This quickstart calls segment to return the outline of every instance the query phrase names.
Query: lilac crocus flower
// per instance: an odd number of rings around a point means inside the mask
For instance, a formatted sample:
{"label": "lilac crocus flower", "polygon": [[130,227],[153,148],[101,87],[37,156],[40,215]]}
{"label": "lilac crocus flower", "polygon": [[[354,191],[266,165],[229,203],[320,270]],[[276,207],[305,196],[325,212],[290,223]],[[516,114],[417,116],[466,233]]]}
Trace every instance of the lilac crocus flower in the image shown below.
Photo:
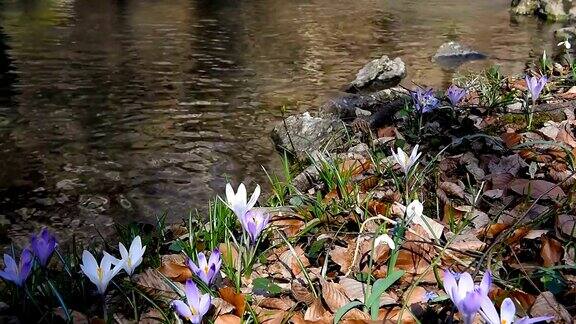
{"label": "lilac crocus flower", "polygon": [[439,103],[440,103],[438,99],[434,96],[433,89],[426,89],[418,88],[418,89],[410,93],[414,106],[419,113],[425,113],[429,112],[438,107]]}
{"label": "lilac crocus flower", "polygon": [[486,320],[487,324],[510,324],[514,323],[519,324],[529,324],[541,322],[550,320],[554,318],[553,316],[545,316],[530,318],[528,316],[515,320],[515,316],[516,308],[513,301],[509,298],[504,299],[501,305],[499,315],[495,307],[490,299],[487,296],[482,299],[480,314]]}
{"label": "lilac crocus flower", "polygon": [[55,237],[45,228],[43,228],[39,235],[33,235],[31,239],[31,244],[32,250],[34,254],[38,259],[41,266],[44,267],[48,264],[48,262],[54,251],[57,243]]}
{"label": "lilac crocus flower", "polygon": [[534,105],[540,95],[548,80],[546,76],[543,76],[539,78],[526,76],[525,79],[528,89],[531,95],[531,98]]}
{"label": "lilac crocus flower", "polygon": [[241,222],[243,227],[245,231],[249,236],[252,242],[255,243],[263,230],[266,228],[270,219],[270,215],[261,209],[252,209],[246,213],[242,222]]}
{"label": "lilac crocus flower", "polygon": [[211,254],[209,260],[207,260],[205,254],[201,252],[197,254],[198,264],[194,263],[192,260],[188,259],[188,265],[192,272],[196,274],[203,282],[207,284],[211,284],[220,272],[221,263],[222,263],[220,252],[218,249],[214,249]]}
{"label": "lilac crocus flower", "polygon": [[19,263],[16,263],[15,259],[11,256],[7,254],[4,254],[4,262],[5,268],[2,270],[0,270],[0,277],[8,281],[12,282],[18,286],[22,286],[24,284],[31,272],[32,267],[34,258],[32,252],[27,248],[22,251],[20,258]]}
{"label": "lilac crocus flower", "polygon": [[467,93],[466,90],[455,85],[451,85],[446,91],[446,95],[453,106],[457,106],[461,101]]}
{"label": "lilac crocus flower", "polygon": [[209,310],[211,303],[211,298],[209,294],[201,294],[195,283],[190,278],[186,282],[185,287],[186,303],[180,300],[172,300],[171,305],[179,316],[193,323],[201,323],[203,317]]}
{"label": "lilac crocus flower", "polygon": [[487,298],[492,279],[489,271],[485,272],[481,283],[479,286],[475,285],[470,273],[462,273],[457,281],[453,273],[448,270],[444,272],[444,289],[450,298],[454,303],[462,316],[465,324],[472,323],[476,314],[480,309],[483,298]]}

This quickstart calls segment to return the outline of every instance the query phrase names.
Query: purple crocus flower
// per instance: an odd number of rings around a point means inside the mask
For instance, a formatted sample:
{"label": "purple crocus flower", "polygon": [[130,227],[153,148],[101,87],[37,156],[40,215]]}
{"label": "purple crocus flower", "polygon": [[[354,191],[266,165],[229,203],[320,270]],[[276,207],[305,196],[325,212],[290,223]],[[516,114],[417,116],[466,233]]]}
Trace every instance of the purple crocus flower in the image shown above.
{"label": "purple crocus flower", "polygon": [[526,76],[525,79],[528,89],[531,95],[531,98],[534,105],[540,95],[548,80],[546,76],[541,76],[543,77],[538,78],[534,76],[532,77]]}
{"label": "purple crocus flower", "polygon": [[451,85],[446,91],[446,95],[453,106],[457,106],[461,101],[463,99],[467,92],[466,90],[455,85]]}
{"label": "purple crocus flower", "polygon": [[22,286],[24,284],[31,272],[32,267],[34,258],[32,252],[27,248],[22,251],[19,263],[16,263],[13,257],[7,254],[4,254],[4,262],[5,268],[2,270],[0,270],[0,277],[8,281],[12,282],[18,286]]}
{"label": "purple crocus flower", "polygon": [[434,96],[433,89],[429,88],[429,89],[418,88],[418,89],[410,93],[414,106],[419,113],[425,113],[429,112],[438,107],[439,103],[440,103],[438,99]]}
{"label": "purple crocus flower", "polygon": [[545,316],[530,318],[528,316],[515,320],[516,308],[513,301],[509,298],[504,299],[501,305],[499,315],[495,307],[490,299],[486,295],[482,300],[480,313],[482,317],[486,320],[487,324],[514,324],[512,323],[521,324],[530,324],[550,320],[554,318],[553,316]]}
{"label": "purple crocus flower", "polygon": [[57,243],[55,237],[44,227],[38,235],[33,235],[31,239],[31,244],[32,250],[34,254],[38,259],[41,266],[44,267],[48,264],[48,262],[54,251]]}
{"label": "purple crocus flower", "polygon": [[172,300],[171,305],[179,316],[193,323],[201,323],[203,317],[209,310],[211,303],[211,298],[209,294],[201,294],[195,283],[190,278],[186,282],[185,286],[186,304],[181,300]]}
{"label": "purple crocus flower", "polygon": [[253,243],[255,243],[263,230],[266,228],[270,219],[270,215],[261,209],[252,209],[246,213],[241,223]]}
{"label": "purple crocus flower", "polygon": [[222,263],[220,252],[217,248],[211,254],[209,260],[207,260],[205,254],[201,252],[197,255],[198,264],[195,264],[192,260],[188,259],[188,265],[192,272],[196,274],[203,282],[207,284],[211,284],[220,272],[221,263]]}
{"label": "purple crocus flower", "polygon": [[436,292],[432,291],[426,291],[425,296],[424,294],[423,300],[426,304],[427,303],[436,298],[439,296]]}
{"label": "purple crocus flower", "polygon": [[481,283],[479,286],[475,285],[470,273],[461,273],[457,281],[452,271],[446,270],[444,273],[444,289],[450,298],[454,303],[462,316],[465,324],[472,323],[476,314],[480,309],[484,297],[487,297],[492,279],[489,271],[485,272]]}

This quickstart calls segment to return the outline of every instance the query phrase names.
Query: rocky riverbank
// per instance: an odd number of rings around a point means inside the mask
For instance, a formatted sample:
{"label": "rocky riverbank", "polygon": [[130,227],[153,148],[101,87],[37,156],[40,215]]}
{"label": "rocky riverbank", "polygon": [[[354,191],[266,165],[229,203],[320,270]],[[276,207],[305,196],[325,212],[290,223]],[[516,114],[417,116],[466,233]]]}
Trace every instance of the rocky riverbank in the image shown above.
{"label": "rocky riverbank", "polygon": [[[272,135],[280,151],[289,155],[280,174],[269,174],[272,189],[264,200],[257,185],[250,196],[244,185],[228,186],[220,198],[211,202],[207,221],[190,218],[186,223],[147,229],[134,226],[117,228],[121,245],[104,240],[100,247],[87,246],[80,259],[80,247],[60,248],[46,231],[30,240],[33,250],[6,256],[7,264],[2,273],[0,319],[37,321],[40,317],[52,322],[65,319],[79,321],[158,322],[211,320],[219,324],[251,321],[266,323],[370,323],[377,320],[408,324],[492,321],[500,307],[505,317],[533,317],[535,321],[571,322],[575,314],[576,214],[573,190],[576,185],[576,77],[571,66],[545,60],[528,66],[525,77],[504,76],[495,67],[480,73],[457,75],[446,91],[417,87],[409,89],[399,85],[407,70],[401,59],[384,57],[369,62],[341,94],[323,104],[317,116],[307,113],[288,117],[276,126]],[[21,286],[29,293],[20,298]],[[101,265],[95,260],[104,251]]]}

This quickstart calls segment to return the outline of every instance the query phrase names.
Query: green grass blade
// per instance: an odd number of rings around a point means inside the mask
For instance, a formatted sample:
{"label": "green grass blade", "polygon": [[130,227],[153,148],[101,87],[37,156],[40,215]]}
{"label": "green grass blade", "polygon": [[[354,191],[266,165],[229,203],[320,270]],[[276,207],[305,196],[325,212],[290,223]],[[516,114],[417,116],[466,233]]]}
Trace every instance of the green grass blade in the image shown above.
{"label": "green grass blade", "polygon": [[47,280],[48,285],[52,291],[58,302],[62,308],[66,317],[66,321],[69,322],[71,321],[70,313],[62,297],[56,288],[50,280]]}
{"label": "green grass blade", "polygon": [[350,302],[343,306],[335,313],[334,318],[334,323],[339,323],[343,316],[352,309],[363,305],[362,302],[356,300]]}
{"label": "green grass blade", "polygon": [[378,279],[374,284],[372,288],[372,292],[366,302],[366,306],[370,309],[372,319],[377,318],[379,306],[380,306],[380,296],[393,284],[399,279],[400,279],[405,272],[402,270],[397,270],[390,273],[386,278]]}

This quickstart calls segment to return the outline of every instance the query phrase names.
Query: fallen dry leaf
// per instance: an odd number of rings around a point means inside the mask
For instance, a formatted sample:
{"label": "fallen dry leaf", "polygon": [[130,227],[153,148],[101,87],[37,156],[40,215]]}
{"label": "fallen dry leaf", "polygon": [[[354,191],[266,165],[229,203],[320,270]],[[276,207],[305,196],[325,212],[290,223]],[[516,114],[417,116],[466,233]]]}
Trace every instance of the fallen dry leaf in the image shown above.
{"label": "fallen dry leaf", "polygon": [[499,235],[499,234],[505,230],[510,227],[510,224],[497,223],[489,225],[485,231],[487,239],[488,238],[494,238]]}
{"label": "fallen dry leaf", "polygon": [[302,302],[306,304],[310,304],[311,303],[316,299],[312,293],[308,288],[308,286],[304,284],[305,283],[298,279],[296,279],[291,282],[291,290],[292,294],[294,297],[298,302]]}
{"label": "fallen dry leaf", "polygon": [[563,323],[572,323],[572,317],[568,311],[560,304],[556,300],[554,296],[551,292],[547,291],[541,293],[536,299],[530,311],[532,317],[545,316],[553,316],[555,317],[554,321],[557,322],[563,321]]}
{"label": "fallen dry leaf", "polygon": [[217,317],[214,323],[215,324],[239,324],[242,322],[241,318],[235,315],[231,314],[224,314],[226,315],[221,315]]}
{"label": "fallen dry leaf", "polygon": [[335,312],[342,307],[347,304],[350,300],[346,295],[345,291],[342,286],[336,283],[329,282],[322,278],[320,278],[320,282],[322,290],[322,297],[329,308],[333,312]]}
{"label": "fallen dry leaf", "polygon": [[464,188],[457,184],[452,182],[444,182],[440,183],[439,188],[443,190],[446,193],[459,198],[463,199],[465,195]]}
{"label": "fallen dry leaf", "polygon": [[500,135],[500,136],[503,141],[508,149],[510,149],[517,145],[521,143],[522,139],[522,137],[517,133],[504,133]]}
{"label": "fallen dry leaf", "polygon": [[303,271],[298,261],[299,260],[305,268],[311,265],[307,257],[305,256],[304,251],[301,246],[296,246],[294,249],[295,254],[289,249],[287,247],[281,248],[272,252],[268,259],[271,264],[268,269],[271,274],[278,275],[285,279],[296,277]]}
{"label": "fallen dry leaf", "polygon": [[231,244],[229,245],[225,243],[220,243],[218,248],[222,256],[222,259],[224,263],[231,265],[236,268],[240,266],[241,261],[237,249],[233,246]]}
{"label": "fallen dry leaf", "polygon": [[425,297],[427,292],[426,289],[420,286],[418,286],[411,290],[407,290],[405,296],[404,294],[403,298],[407,306],[409,306],[416,303],[426,302],[427,301]]}
{"label": "fallen dry leaf", "polygon": [[[138,286],[140,286],[144,290],[155,295],[159,298],[161,298],[167,301],[178,298],[178,294],[175,293],[172,287],[167,283],[158,270],[149,268],[142,272],[134,276],[134,280]],[[176,284],[183,288],[183,284],[177,283]]]}
{"label": "fallen dry leaf", "polygon": [[541,236],[542,244],[540,254],[543,260],[543,266],[550,267],[556,265],[562,258],[563,253],[563,249],[562,244],[558,241],[552,238],[545,236]]}
{"label": "fallen dry leaf", "polygon": [[258,319],[260,323],[272,324],[280,324],[284,323],[284,319],[289,314],[286,311],[277,309],[264,309],[256,307],[254,307],[258,317]]}
{"label": "fallen dry leaf", "polygon": [[369,176],[365,178],[361,180],[360,179],[359,185],[361,192],[367,192],[377,186],[380,180],[381,179],[377,176]]}
{"label": "fallen dry leaf", "polygon": [[357,159],[350,159],[346,160],[339,165],[339,171],[350,176],[357,176],[370,169],[372,164],[371,161],[366,159],[362,157]]}
{"label": "fallen dry leaf", "polygon": [[216,298],[212,298],[212,304],[214,307],[214,311],[215,315],[221,315],[226,314],[232,312],[235,308],[233,305],[219,297],[214,297]]}
{"label": "fallen dry leaf", "polygon": [[233,288],[229,287],[224,287],[219,289],[219,293],[221,298],[225,301],[229,303],[234,306],[235,310],[235,315],[242,317],[245,311],[246,303],[245,296],[241,293],[236,293]]}
{"label": "fallen dry leaf", "polygon": [[[372,287],[369,287],[364,283],[358,281],[354,279],[346,277],[339,277],[339,283],[343,288],[345,293],[350,300],[358,300],[364,303],[367,291]],[[397,298],[389,293],[384,291],[380,297],[380,306],[386,305],[393,304],[397,302]]]}
{"label": "fallen dry leaf", "polygon": [[573,238],[576,238],[576,216],[572,215],[564,214],[557,216],[556,222],[556,226],[561,233],[565,235],[570,236]]}
{"label": "fallen dry leaf", "polygon": [[514,179],[509,185],[509,188],[519,194],[525,195],[529,194],[531,198],[556,199],[560,199],[565,197],[566,195],[562,189],[557,185],[553,183],[543,180]]}
{"label": "fallen dry leaf", "polygon": [[272,217],[270,224],[273,225],[281,231],[288,237],[293,237],[300,232],[305,225],[305,221],[297,216],[287,215],[277,215]]}
{"label": "fallen dry leaf", "polygon": [[188,279],[192,277],[192,273],[189,267],[185,263],[186,258],[180,254],[174,254],[170,255],[162,255],[162,265],[158,270],[164,275],[168,278],[174,281],[180,282],[184,282]]}
{"label": "fallen dry leaf", "polygon": [[311,321],[318,321],[325,317],[326,313],[328,313],[328,312],[324,307],[320,299],[316,299],[307,309],[304,315],[304,320]]}
{"label": "fallen dry leaf", "polygon": [[258,306],[263,307],[261,308],[276,309],[286,311],[294,307],[295,305],[294,301],[286,297],[280,298],[276,298],[266,297],[259,302]]}
{"label": "fallen dry leaf", "polygon": [[380,309],[378,316],[378,320],[384,321],[381,323],[388,324],[395,324],[399,323],[406,324],[412,324],[417,323],[415,319],[409,310],[403,310],[399,307],[395,307],[391,309]]}
{"label": "fallen dry leaf", "polygon": [[385,137],[387,138],[392,137],[396,137],[396,135],[397,131],[395,127],[391,126],[387,127],[379,128],[377,131],[377,137],[380,138]]}

